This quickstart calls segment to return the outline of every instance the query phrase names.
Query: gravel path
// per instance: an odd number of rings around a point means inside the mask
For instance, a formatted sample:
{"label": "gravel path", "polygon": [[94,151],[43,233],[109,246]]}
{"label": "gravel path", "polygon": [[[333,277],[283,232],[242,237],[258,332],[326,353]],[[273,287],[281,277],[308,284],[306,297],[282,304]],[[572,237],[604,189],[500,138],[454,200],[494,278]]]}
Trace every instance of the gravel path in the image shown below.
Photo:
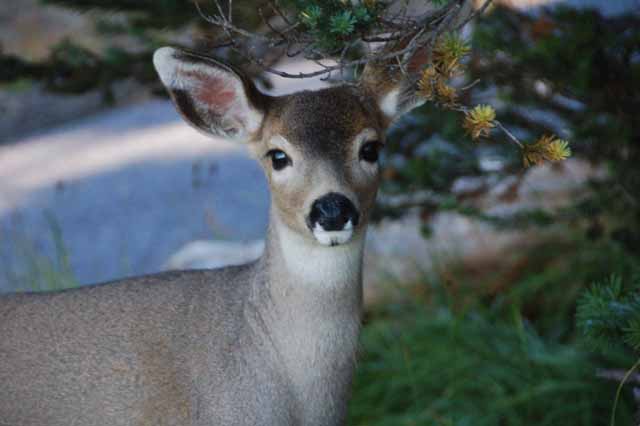
{"label": "gravel path", "polygon": [[262,172],[242,148],[222,140],[206,138],[182,123],[169,102],[155,101],[110,112],[57,130],[43,136],[30,138],[16,145],[0,147],[0,290],[16,289],[28,274],[37,273],[35,263],[42,263],[42,256],[56,257],[56,228],[69,254],[73,270],[81,283],[104,281],[125,275],[148,273],[160,270],[169,256],[184,244],[195,239],[221,238],[240,239],[259,238],[264,234],[267,219],[268,193]]}

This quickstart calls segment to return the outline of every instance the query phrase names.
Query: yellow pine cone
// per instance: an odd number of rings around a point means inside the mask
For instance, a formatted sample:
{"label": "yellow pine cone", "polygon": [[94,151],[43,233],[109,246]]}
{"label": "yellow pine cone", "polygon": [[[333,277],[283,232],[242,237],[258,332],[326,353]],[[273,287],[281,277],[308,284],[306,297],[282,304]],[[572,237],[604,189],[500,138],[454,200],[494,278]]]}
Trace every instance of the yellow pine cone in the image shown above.
{"label": "yellow pine cone", "polygon": [[448,77],[451,77],[459,71],[460,62],[464,56],[468,54],[470,50],[469,46],[462,38],[455,34],[450,34],[441,38],[436,45],[434,49],[434,62],[440,73]]}
{"label": "yellow pine cone", "polygon": [[447,84],[444,80],[440,79],[435,84],[436,93],[438,100],[445,105],[450,106],[455,105],[457,98],[457,93],[455,89]]}
{"label": "yellow pine cone", "polygon": [[571,150],[567,141],[565,140],[559,139],[551,135],[545,135],[540,138],[534,143],[525,145],[523,149],[523,158],[524,166],[528,167],[541,164],[547,161],[561,161],[567,159],[571,154]]}
{"label": "yellow pine cone", "polygon": [[440,78],[436,69],[432,66],[428,66],[423,72],[421,77],[418,83],[418,95],[428,100],[432,100],[434,97],[434,85],[436,81]]}
{"label": "yellow pine cone", "polygon": [[494,122],[496,116],[495,111],[490,105],[478,105],[466,112],[464,120],[463,127],[471,136],[475,140],[482,136],[488,137],[492,128],[496,126]]}
{"label": "yellow pine cone", "polygon": [[448,61],[443,61],[438,63],[438,67],[439,73],[448,78],[452,78],[463,73],[463,69],[460,65],[459,61],[457,59],[453,59]]}

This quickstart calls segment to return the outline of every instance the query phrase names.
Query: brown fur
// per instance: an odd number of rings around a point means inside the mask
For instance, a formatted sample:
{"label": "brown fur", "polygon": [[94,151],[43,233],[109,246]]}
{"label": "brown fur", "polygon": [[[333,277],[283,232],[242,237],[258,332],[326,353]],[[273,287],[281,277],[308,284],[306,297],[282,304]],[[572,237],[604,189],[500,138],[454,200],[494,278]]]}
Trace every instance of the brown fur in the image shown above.
{"label": "brown fur", "polygon": [[[306,224],[300,220],[300,210],[308,209],[313,200],[311,195],[315,189],[329,182],[338,190],[344,191],[346,187],[353,195],[355,204],[366,214],[372,206],[378,183],[377,179],[366,182],[354,179],[354,164],[358,163],[357,153],[354,149],[354,138],[365,128],[372,128],[377,135],[377,139],[384,143],[384,119],[376,107],[374,100],[363,95],[353,87],[335,87],[313,92],[307,91],[272,99],[262,132],[254,140],[252,148],[254,154],[262,163],[272,188],[272,199],[279,214],[288,226],[304,234]],[[268,142],[275,136],[283,136],[304,160],[294,166],[304,169],[296,179],[297,185],[281,187],[273,182],[270,161],[264,154],[274,147]]]}
{"label": "brown fur", "polygon": [[[371,86],[365,90],[347,86],[274,98],[263,95],[235,69],[201,55],[164,48],[154,54],[154,62],[179,111],[195,127],[204,132],[249,138],[251,149],[264,168],[272,191],[272,211],[264,255],[255,263],[209,271],[171,272],[56,293],[11,295],[0,298],[0,426],[24,426],[186,426],[242,425],[335,426],[344,424],[357,347],[362,301],[362,256],[367,220],[380,181],[376,164],[364,164],[358,153],[360,145],[375,138],[381,141],[390,118],[383,116]],[[313,201],[330,192],[344,194],[360,212],[360,220],[351,239],[331,247],[319,244],[305,221]],[[266,153],[273,148],[285,149],[294,165],[276,173]],[[215,91],[202,94],[202,84],[214,81]]]}

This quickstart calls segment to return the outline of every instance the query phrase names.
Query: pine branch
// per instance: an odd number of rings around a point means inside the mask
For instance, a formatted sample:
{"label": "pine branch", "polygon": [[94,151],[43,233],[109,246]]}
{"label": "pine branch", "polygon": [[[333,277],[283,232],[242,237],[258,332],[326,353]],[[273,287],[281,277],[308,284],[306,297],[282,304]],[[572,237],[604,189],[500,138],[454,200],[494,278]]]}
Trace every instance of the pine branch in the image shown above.
{"label": "pine branch", "polygon": [[627,346],[636,350],[640,350],[640,294],[636,291],[640,286],[640,279],[633,280],[631,284],[626,286],[620,276],[612,275],[609,279],[601,283],[597,283],[583,293],[578,302],[576,317],[578,326],[586,340],[594,348],[600,350],[607,349],[610,345]]}
{"label": "pine branch", "polygon": [[[355,6],[348,2],[294,2],[294,7],[284,10],[274,2],[269,3],[276,16],[282,17],[283,26],[279,28],[262,15],[262,19],[269,31],[265,33],[256,32],[235,25],[230,18],[233,14],[233,3],[229,2],[226,14],[219,0],[213,0],[217,13],[207,14],[198,2],[194,4],[204,20],[223,31],[236,52],[265,71],[286,78],[306,78],[328,75],[338,70],[343,76],[346,69],[362,66],[374,61],[394,60],[402,70],[415,52],[426,47],[429,53],[437,39],[445,32],[453,30],[457,23],[468,18],[462,16],[464,0],[450,0],[444,6],[428,12],[417,18],[408,18],[406,12],[406,5],[392,15],[387,6],[379,10],[363,9],[363,5]],[[253,53],[255,46],[264,44],[272,49],[283,49],[283,53],[290,57],[300,54],[306,59],[314,61],[320,65],[320,69],[312,72],[292,74],[265,64],[261,57]],[[332,4],[335,12],[330,18],[328,28],[319,31],[318,20],[329,18],[323,14],[323,8],[330,9]],[[397,47],[381,50],[371,49],[370,44],[379,42],[396,43]],[[356,51],[367,51],[354,60],[349,53]],[[327,41],[331,34],[338,36],[332,42]],[[335,65],[325,65],[322,61],[335,61]],[[367,17],[358,20],[358,13]],[[488,5],[491,0],[487,0],[484,6]]]}

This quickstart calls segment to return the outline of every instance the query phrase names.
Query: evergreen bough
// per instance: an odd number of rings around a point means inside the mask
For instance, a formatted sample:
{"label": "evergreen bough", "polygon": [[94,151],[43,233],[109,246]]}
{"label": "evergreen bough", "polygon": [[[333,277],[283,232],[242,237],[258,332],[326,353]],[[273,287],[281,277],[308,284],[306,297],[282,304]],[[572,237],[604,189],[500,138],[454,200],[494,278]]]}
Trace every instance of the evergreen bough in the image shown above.
{"label": "evergreen bough", "polygon": [[578,301],[576,317],[579,329],[591,347],[597,350],[605,350],[613,346],[625,346],[630,349],[640,352],[640,275],[636,275],[625,286],[621,277],[613,275],[601,283],[596,283],[586,290]]}

